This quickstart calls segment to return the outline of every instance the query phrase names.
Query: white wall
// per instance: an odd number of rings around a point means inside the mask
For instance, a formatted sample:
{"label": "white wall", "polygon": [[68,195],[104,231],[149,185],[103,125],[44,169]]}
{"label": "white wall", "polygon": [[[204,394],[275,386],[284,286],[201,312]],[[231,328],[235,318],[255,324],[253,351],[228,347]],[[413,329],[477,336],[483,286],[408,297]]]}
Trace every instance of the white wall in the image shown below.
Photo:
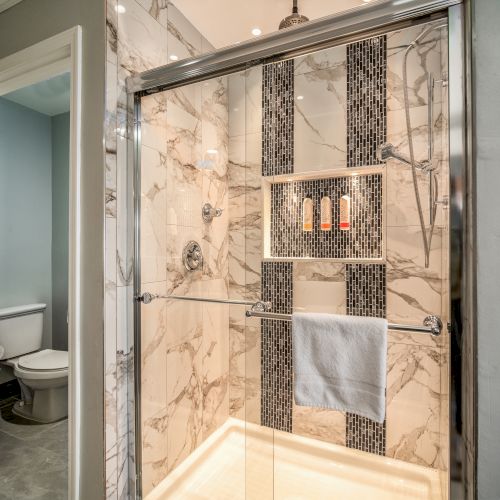
{"label": "white wall", "polygon": [[478,395],[478,461],[477,468],[478,498],[482,500],[492,500],[500,498],[500,333],[499,321],[500,289],[500,210],[498,204],[500,188],[500,32],[500,2],[496,0],[478,0],[472,3],[473,39],[473,95],[475,103],[475,155],[477,225],[477,315]]}

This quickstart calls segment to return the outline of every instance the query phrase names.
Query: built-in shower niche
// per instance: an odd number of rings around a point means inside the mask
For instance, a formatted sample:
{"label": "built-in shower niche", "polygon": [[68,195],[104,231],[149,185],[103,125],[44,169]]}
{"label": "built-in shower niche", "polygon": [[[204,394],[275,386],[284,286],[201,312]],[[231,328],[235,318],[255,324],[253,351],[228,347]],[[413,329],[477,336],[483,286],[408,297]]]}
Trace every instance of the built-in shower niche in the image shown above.
{"label": "built-in shower niche", "polygon": [[[337,261],[372,261],[379,262],[384,260],[384,230],[383,226],[384,167],[351,168],[310,173],[266,177],[262,179],[264,230],[264,259],[325,259]],[[323,194],[331,197],[332,215],[332,228],[328,231],[320,230],[320,205]],[[313,202],[313,231],[303,231],[302,220],[303,201],[307,195],[311,195]],[[340,218],[340,198],[347,194],[350,198],[350,230],[341,230],[339,226]]]}

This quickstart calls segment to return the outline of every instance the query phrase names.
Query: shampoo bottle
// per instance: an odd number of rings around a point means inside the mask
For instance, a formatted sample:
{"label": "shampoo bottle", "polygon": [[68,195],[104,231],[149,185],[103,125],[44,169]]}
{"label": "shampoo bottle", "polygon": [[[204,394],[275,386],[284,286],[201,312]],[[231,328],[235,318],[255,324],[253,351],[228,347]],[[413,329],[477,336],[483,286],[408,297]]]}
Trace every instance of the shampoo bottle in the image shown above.
{"label": "shampoo bottle", "polygon": [[303,231],[309,232],[313,230],[313,202],[312,197],[309,193],[303,200],[302,215],[302,223]]}
{"label": "shampoo bottle", "polygon": [[332,205],[331,198],[326,194],[322,194],[321,201],[321,218],[320,227],[322,231],[330,231],[332,226]]}
{"label": "shampoo bottle", "polygon": [[350,204],[351,202],[350,197],[347,193],[340,198],[339,205],[340,214],[339,227],[342,230],[350,230]]}

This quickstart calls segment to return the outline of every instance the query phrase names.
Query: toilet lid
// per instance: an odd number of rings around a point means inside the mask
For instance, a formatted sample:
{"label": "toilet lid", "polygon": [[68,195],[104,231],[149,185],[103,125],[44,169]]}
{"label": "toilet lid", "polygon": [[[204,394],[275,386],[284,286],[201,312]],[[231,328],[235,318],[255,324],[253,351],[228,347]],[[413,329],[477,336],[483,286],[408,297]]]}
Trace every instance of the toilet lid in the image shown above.
{"label": "toilet lid", "polygon": [[18,365],[19,367],[30,370],[62,370],[68,368],[68,352],[48,349],[28,355],[19,358]]}

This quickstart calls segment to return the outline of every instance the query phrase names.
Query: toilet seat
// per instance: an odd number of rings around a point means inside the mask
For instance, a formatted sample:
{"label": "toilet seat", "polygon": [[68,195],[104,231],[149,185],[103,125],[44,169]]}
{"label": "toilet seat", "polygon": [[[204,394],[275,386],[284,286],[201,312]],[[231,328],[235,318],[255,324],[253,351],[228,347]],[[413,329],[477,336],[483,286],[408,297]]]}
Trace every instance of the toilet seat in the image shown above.
{"label": "toilet seat", "polygon": [[44,371],[48,370],[52,371],[67,370],[68,366],[68,352],[49,349],[44,349],[46,350],[39,351],[29,355],[21,356],[18,361],[18,367],[28,370],[39,371]]}
{"label": "toilet seat", "polygon": [[46,349],[19,358],[14,368],[14,374],[21,379],[57,379],[67,377],[68,373],[68,351],[59,351],[50,349]]}

